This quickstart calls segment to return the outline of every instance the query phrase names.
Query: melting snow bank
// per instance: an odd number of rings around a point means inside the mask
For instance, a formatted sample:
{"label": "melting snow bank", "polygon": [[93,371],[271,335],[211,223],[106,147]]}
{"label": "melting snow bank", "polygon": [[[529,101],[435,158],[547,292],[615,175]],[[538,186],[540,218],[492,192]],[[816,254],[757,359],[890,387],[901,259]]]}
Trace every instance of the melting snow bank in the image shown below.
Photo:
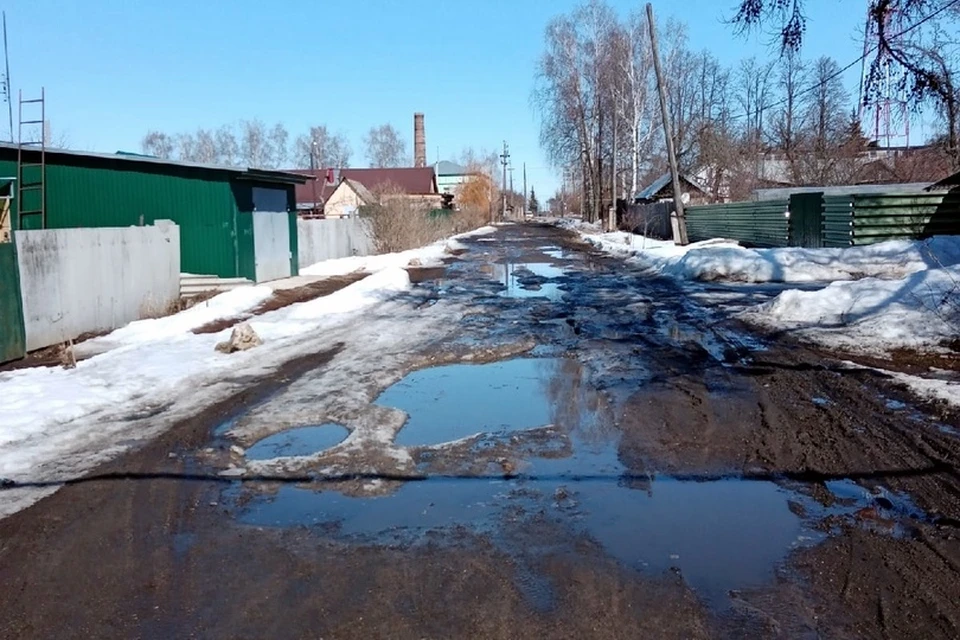
{"label": "melting snow bank", "polygon": [[596,226],[563,219],[558,225],[578,232],[584,240],[605,252],[626,257],[637,264],[661,274],[680,278],[710,281],[809,283],[854,280],[867,277],[902,278],[916,272],[960,264],[960,236],[938,236],[922,241],[891,241],[858,247],[815,249],[796,248],[748,249],[731,240],[715,239],[680,247],[669,241],[659,241],[624,232],[601,233]]}
{"label": "melting snow bank", "polygon": [[470,237],[489,234],[496,231],[495,227],[487,226],[447,239],[438,241],[424,247],[400,252],[367,256],[356,256],[322,261],[301,269],[299,274],[314,276],[330,276],[343,275],[359,271],[374,272],[389,268],[403,268],[413,264],[420,266],[428,266],[437,265],[452,252],[465,248],[458,240]]}
{"label": "melting snow bank", "polygon": [[[268,375],[285,362],[314,348],[321,351],[326,346],[325,333],[329,328],[356,320],[356,314],[411,286],[406,270],[388,267],[333,294],[257,316],[250,322],[265,344],[252,350],[228,355],[215,352],[214,345],[229,336],[229,329],[213,334],[194,335],[188,329],[207,320],[191,309],[170,317],[118,331],[124,345],[78,363],[76,369],[30,368],[0,374],[0,478],[30,481],[81,473],[122,452],[131,444],[157,434],[144,432],[144,425],[129,417],[163,411],[164,420],[156,418],[157,425],[196,411],[196,405],[212,402],[236,388],[232,376]],[[0,515],[22,508],[37,498],[7,497],[13,491],[5,491]],[[258,296],[250,287],[246,294],[233,296],[247,305]],[[225,303],[220,310],[228,316],[237,308]]]}
{"label": "melting snow bank", "polygon": [[913,273],[905,278],[894,280],[867,278],[852,282],[835,282],[817,291],[787,290],[774,299],[742,314],[745,319],[767,327],[791,330],[799,337],[850,351],[886,352],[899,348],[925,350],[939,347],[943,341],[958,337],[960,333],[960,266],[930,269]]}

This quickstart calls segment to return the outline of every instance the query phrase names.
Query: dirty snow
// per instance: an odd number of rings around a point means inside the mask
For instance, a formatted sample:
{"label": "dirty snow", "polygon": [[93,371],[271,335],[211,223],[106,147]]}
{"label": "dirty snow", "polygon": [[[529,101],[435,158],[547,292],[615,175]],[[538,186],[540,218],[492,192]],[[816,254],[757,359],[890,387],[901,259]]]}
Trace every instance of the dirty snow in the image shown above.
{"label": "dirty snow", "polygon": [[464,248],[463,244],[457,241],[460,239],[493,233],[497,230],[491,226],[487,226],[415,249],[399,252],[367,256],[356,256],[322,261],[300,269],[301,275],[320,276],[330,276],[343,275],[359,271],[374,272],[389,268],[403,268],[413,264],[421,266],[438,266],[450,253]]}
{"label": "dirty snow", "polygon": [[606,252],[626,257],[636,264],[661,274],[679,278],[710,281],[809,283],[854,280],[867,277],[901,278],[920,271],[960,264],[960,236],[938,236],[922,241],[891,241],[858,247],[809,249],[794,247],[763,249],[746,248],[731,240],[717,239],[694,243],[681,247],[670,241],[659,241],[624,232],[602,233],[593,225],[564,221],[561,226],[574,229],[589,243]]}
{"label": "dirty snow", "polygon": [[270,297],[273,292],[272,287],[265,285],[239,287],[217,295],[188,309],[172,315],[160,318],[135,321],[104,336],[92,339],[79,344],[75,348],[76,355],[81,358],[118,348],[140,345],[144,343],[164,340],[185,333],[214,321],[226,318],[236,317],[255,308]]}
{"label": "dirty snow", "polygon": [[[79,362],[75,369],[29,368],[0,374],[0,477],[29,482],[56,473],[79,473],[123,450],[133,442],[148,435],[135,430],[141,428],[120,416],[134,412],[167,411],[179,403],[185,407],[213,401],[233,375],[266,375],[273,368],[303,352],[303,341],[322,341],[328,328],[356,321],[358,313],[409,287],[409,277],[403,269],[387,268],[328,296],[263,314],[250,322],[266,344],[250,351],[228,355],[214,352],[214,345],[229,336],[230,328],[216,334],[194,335],[188,330],[209,318],[191,309],[159,322],[149,322],[120,333],[123,346]],[[245,293],[228,296],[221,310],[227,316],[261,296],[250,288]],[[7,490],[0,505],[0,516],[32,502],[21,495],[18,502]]]}
{"label": "dirty snow", "polygon": [[897,280],[866,278],[851,282],[836,282],[816,291],[787,290],[772,300],[744,313],[744,318],[765,326],[793,330],[798,337],[807,338],[826,345],[851,350],[881,352],[899,348],[926,349],[938,346],[942,340],[960,335],[960,267],[919,271]]}

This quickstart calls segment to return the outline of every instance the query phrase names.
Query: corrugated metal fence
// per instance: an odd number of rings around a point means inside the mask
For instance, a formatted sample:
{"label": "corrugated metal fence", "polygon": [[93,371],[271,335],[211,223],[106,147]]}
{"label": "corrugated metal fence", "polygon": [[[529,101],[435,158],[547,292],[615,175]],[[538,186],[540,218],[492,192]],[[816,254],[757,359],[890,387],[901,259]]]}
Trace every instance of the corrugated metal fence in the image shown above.
{"label": "corrugated metal fence", "polygon": [[960,234],[960,190],[949,193],[911,194],[874,194],[831,196],[813,193],[796,194],[788,200],[749,202],[687,207],[686,211],[688,235],[692,242],[719,237],[737,240],[747,246],[770,247],[784,246],[825,247],[840,247],[868,244],[887,240],[923,238],[941,234]]}
{"label": "corrugated metal fence", "polygon": [[904,194],[837,196],[823,198],[823,246],[840,247],[869,244],[888,240],[922,238],[940,234],[960,234],[960,193],[936,194]]}
{"label": "corrugated metal fence", "polygon": [[25,355],[25,335],[18,267],[14,242],[0,243],[0,363],[20,358]]}
{"label": "corrugated metal fence", "polygon": [[700,241],[718,237],[738,240],[746,245],[764,247],[787,246],[790,235],[787,200],[772,200],[770,201],[734,203],[713,205],[691,206],[686,209],[688,237],[692,241]]}

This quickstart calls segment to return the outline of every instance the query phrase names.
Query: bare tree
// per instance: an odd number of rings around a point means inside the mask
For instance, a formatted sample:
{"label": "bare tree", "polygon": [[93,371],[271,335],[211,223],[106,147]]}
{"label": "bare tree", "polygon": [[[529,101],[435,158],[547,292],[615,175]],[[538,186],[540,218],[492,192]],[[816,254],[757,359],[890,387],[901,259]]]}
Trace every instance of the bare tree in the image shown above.
{"label": "bare tree", "polygon": [[159,131],[154,130],[147,133],[141,142],[141,150],[143,153],[164,159],[169,159],[173,157],[175,147],[174,140],[168,135]]}
{"label": "bare tree", "polygon": [[351,152],[350,146],[343,134],[331,134],[325,125],[311,126],[308,133],[298,136],[294,144],[294,162],[301,168],[309,168],[312,160],[316,169],[329,167],[342,168],[349,167]]}
{"label": "bare tree", "polygon": [[273,168],[274,153],[264,123],[256,119],[241,122],[240,150],[242,159],[247,166],[257,168]]}
{"label": "bare tree", "polygon": [[59,149],[65,149],[69,147],[70,142],[69,135],[62,131],[54,132],[51,121],[48,119],[43,122],[43,137],[45,145],[48,147]]}
{"label": "bare tree", "polygon": [[499,174],[498,168],[499,164],[499,157],[497,152],[482,148],[477,150],[472,147],[467,147],[462,150],[459,157],[459,163],[472,171],[478,171],[494,180]]}
{"label": "bare tree", "polygon": [[197,162],[211,164],[216,164],[221,162],[215,137],[212,131],[204,129],[198,129],[195,135],[193,151],[193,160]]}
{"label": "bare tree", "polygon": [[541,142],[554,166],[580,165],[586,219],[596,220],[602,209],[603,172],[604,158],[611,150],[605,131],[609,131],[614,101],[611,89],[615,73],[613,37],[618,27],[615,14],[603,0],[590,0],[569,14],[554,18],[547,26],[545,37],[546,49],[540,60],[537,87],[534,92],[534,99],[542,114]]}
{"label": "bare tree", "polygon": [[389,123],[370,129],[364,139],[367,160],[371,167],[400,167],[409,163],[407,148],[405,142],[397,130]]}
{"label": "bare tree", "polygon": [[184,161],[195,161],[195,140],[192,134],[188,133],[183,134],[177,134],[174,139],[175,140],[176,154],[177,158]]}
{"label": "bare tree", "polygon": [[215,135],[215,140],[217,155],[220,162],[228,166],[237,166],[241,163],[240,152],[240,148],[233,130],[227,126],[221,126],[217,131]]}
{"label": "bare tree", "polygon": [[[867,14],[871,30],[877,35],[878,45],[872,52],[866,90],[867,96],[876,96],[883,88],[888,78],[903,72],[910,101],[914,104],[933,103],[948,121],[945,139],[947,150],[956,167],[960,165],[960,134],[956,126],[960,102],[956,79],[960,57],[955,36],[960,30],[960,4],[954,0],[870,0]],[[741,0],[731,22],[743,33],[771,24],[780,36],[782,51],[795,51],[801,48],[807,24],[803,0]],[[950,34],[945,41],[942,34]]]}
{"label": "bare tree", "polygon": [[776,71],[776,85],[778,101],[780,105],[772,116],[771,125],[768,130],[768,138],[774,147],[783,151],[789,157],[796,147],[798,132],[803,126],[800,91],[807,85],[807,69],[798,52],[788,51],[779,60]]}
{"label": "bare tree", "polygon": [[808,91],[804,97],[806,109],[806,132],[815,148],[823,149],[839,143],[847,129],[847,120],[849,96],[839,76],[840,68],[836,61],[825,56],[820,58],[814,63],[811,75],[812,91]]}
{"label": "bare tree", "polygon": [[272,165],[277,168],[285,166],[288,159],[288,143],[289,135],[282,123],[276,123],[271,130],[269,137],[269,142],[273,152]]}
{"label": "bare tree", "polygon": [[629,194],[635,194],[640,190],[639,177],[644,163],[648,162],[653,150],[654,135],[659,125],[659,119],[655,117],[654,92],[652,82],[652,54],[649,43],[646,13],[638,10],[631,15],[629,23],[618,39],[617,58],[623,79],[622,91],[618,95],[617,106],[625,132],[624,144],[629,157]]}

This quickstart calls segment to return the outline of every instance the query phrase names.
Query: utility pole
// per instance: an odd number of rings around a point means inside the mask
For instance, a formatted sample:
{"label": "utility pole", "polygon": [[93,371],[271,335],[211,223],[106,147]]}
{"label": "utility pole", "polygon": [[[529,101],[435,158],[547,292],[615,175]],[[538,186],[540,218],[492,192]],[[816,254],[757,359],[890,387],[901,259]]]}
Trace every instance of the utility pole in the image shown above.
{"label": "utility pole", "polygon": [[616,192],[617,160],[617,111],[615,105],[613,109],[612,148],[612,161],[610,181],[611,195],[611,205],[607,221],[607,232],[613,232],[617,229],[616,214],[617,201]]}
{"label": "utility pole", "polygon": [[5,12],[3,12],[2,17],[3,40],[4,52],[5,73],[3,81],[4,85],[4,94],[8,107],[8,114],[10,137],[11,143],[14,142],[12,104],[12,88],[10,76],[7,36],[6,19]]}
{"label": "utility pole", "polygon": [[509,174],[509,183],[510,205],[511,209],[515,210],[515,193],[514,189],[513,176],[514,168],[512,165],[508,168]]}
{"label": "utility pole", "polygon": [[526,166],[524,161],[523,166],[523,201],[522,210],[524,218],[526,218],[527,211],[528,199],[529,195],[527,189],[527,183]]}
{"label": "utility pole", "polygon": [[503,141],[503,153],[500,155],[502,167],[502,198],[501,221],[506,218],[507,202],[507,168],[510,156],[507,143],[506,141]]}
{"label": "utility pole", "polygon": [[672,180],[676,220],[674,232],[674,240],[676,244],[683,245],[688,244],[687,233],[681,187],[680,183],[671,122],[667,105],[667,95],[661,68],[657,38],[652,5],[647,2],[646,7],[654,66],[656,76],[666,144]]}

